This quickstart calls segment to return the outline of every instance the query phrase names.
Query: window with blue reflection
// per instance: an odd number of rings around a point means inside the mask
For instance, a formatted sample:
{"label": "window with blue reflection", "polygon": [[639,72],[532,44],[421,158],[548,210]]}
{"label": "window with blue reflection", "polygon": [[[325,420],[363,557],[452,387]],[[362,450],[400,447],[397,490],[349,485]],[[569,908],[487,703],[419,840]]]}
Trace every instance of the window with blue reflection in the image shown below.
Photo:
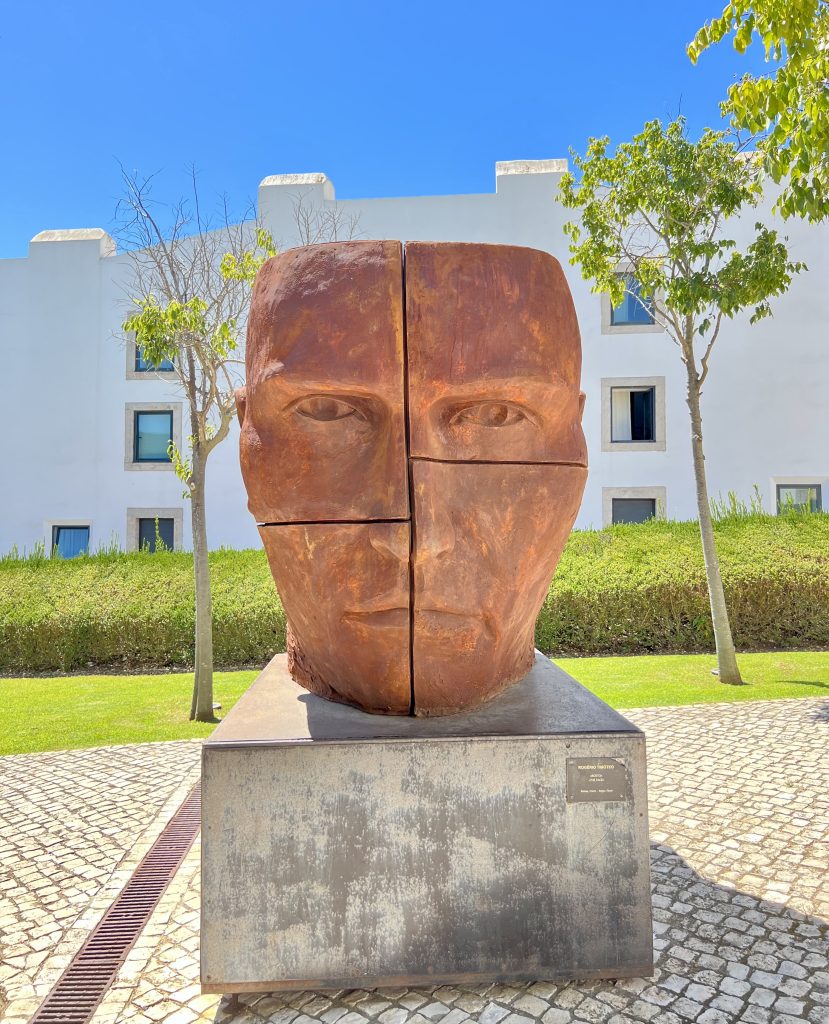
{"label": "window with blue reflection", "polygon": [[171,360],[165,359],[157,366],[148,360],[144,358],[142,348],[136,344],[135,349],[135,372],[169,372],[174,370],[174,365]]}
{"label": "window with blue reflection", "polygon": [[611,325],[617,326],[624,325],[646,325],[654,323],[652,299],[642,297],[639,283],[632,274],[621,274],[620,277],[624,280],[626,292],[622,302],[617,306],[613,306],[611,310]]}
{"label": "window with blue reflection", "polygon": [[134,462],[171,462],[168,449],[173,437],[173,413],[169,411],[136,411],[134,423]]}
{"label": "window with blue reflection", "polygon": [[86,526],[62,526],[58,525],[52,527],[52,549],[54,555],[64,558],[73,558],[88,552],[90,528]]}
{"label": "window with blue reflection", "polygon": [[138,542],[140,550],[147,550],[153,553],[163,545],[163,549],[174,550],[174,518],[142,518],[138,519]]}

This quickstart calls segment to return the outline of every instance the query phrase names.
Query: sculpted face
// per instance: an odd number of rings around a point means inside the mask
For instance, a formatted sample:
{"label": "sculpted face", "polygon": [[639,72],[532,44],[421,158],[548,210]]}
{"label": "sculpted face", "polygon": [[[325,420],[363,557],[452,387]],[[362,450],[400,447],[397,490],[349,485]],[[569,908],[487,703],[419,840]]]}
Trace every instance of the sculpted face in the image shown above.
{"label": "sculpted face", "polygon": [[451,243],[407,243],[380,241],[325,244],[290,251],[265,263],[256,281],[248,328],[246,389],[239,393],[241,471],[289,623],[289,664],[295,679],[314,692],[373,712],[427,715],[450,713],[477,706],[522,677],[532,667],[534,622],[578,510],[586,477],[586,446],[581,428],[580,341],[572,299],[558,262],[545,252],[509,246]]}

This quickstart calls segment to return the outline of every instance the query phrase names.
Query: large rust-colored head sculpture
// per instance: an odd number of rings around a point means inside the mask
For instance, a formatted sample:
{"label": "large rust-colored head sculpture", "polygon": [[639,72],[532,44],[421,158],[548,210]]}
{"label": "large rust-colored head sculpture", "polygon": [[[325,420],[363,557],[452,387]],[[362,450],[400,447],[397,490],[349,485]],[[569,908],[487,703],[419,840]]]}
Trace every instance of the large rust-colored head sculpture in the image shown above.
{"label": "large rust-colored head sculpture", "polygon": [[313,692],[378,713],[430,715],[457,712],[484,702],[526,674],[532,663],[535,620],[578,510],[586,478],[586,447],[581,427],[580,338],[571,296],[559,263],[545,252],[512,246],[450,243],[365,242],[328,243],[289,251],[266,262],[256,281],[248,326],[246,387],[239,395],[241,465],[248,495],[287,616],[289,665],[294,678]]}

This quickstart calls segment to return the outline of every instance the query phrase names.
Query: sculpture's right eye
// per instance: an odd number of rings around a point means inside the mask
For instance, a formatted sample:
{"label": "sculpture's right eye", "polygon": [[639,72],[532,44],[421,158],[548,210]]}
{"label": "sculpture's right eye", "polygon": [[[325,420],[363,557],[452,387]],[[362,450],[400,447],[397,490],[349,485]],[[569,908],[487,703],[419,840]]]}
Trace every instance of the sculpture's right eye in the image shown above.
{"label": "sculpture's right eye", "polygon": [[321,395],[305,398],[295,403],[293,408],[300,416],[320,422],[328,422],[345,419],[354,416],[360,419],[365,419],[363,412],[354,405],[341,399]]}
{"label": "sculpture's right eye", "polygon": [[528,419],[527,414],[516,404],[506,401],[486,401],[468,404],[462,407],[452,414],[449,420],[450,425],[465,424],[471,424],[484,427],[498,427],[511,426]]}

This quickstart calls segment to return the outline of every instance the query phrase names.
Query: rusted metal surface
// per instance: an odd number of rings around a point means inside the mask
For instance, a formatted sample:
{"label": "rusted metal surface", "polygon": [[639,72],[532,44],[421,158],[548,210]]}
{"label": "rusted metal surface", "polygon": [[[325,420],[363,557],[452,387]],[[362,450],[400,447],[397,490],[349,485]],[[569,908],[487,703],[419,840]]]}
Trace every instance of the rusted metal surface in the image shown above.
{"label": "rusted metal surface", "polygon": [[587,466],[586,444],[581,427],[581,352],[579,328],[569,288],[558,261],[546,252],[523,247],[481,244],[408,242],[406,246],[406,330],[408,361],[410,456],[443,460],[466,461],[564,462]]}
{"label": "rusted metal surface", "polygon": [[413,654],[415,705],[417,715],[448,714],[470,708],[492,697],[527,674],[533,663],[535,621],[578,510],[587,470],[579,466],[545,465],[463,464],[414,460],[412,473],[416,530],[412,564],[414,585]]}
{"label": "rusted metal surface", "polygon": [[314,693],[376,713],[432,716],[473,709],[525,675],[532,663],[535,618],[578,510],[587,474],[582,412],[580,337],[572,300],[560,265],[548,252],[511,246],[452,243],[406,243],[405,260],[398,242],[348,242],[294,249],[264,264],[254,290],[247,340],[247,388],[240,396],[241,461],[246,487],[288,619],[288,652],[292,675]]}
{"label": "rusted metal surface", "polygon": [[201,788],[198,783],[170,820],[134,872],[120,893],[76,954],[32,1018],[31,1024],[86,1024],[91,1018],[167,886],[189,850],[200,828]]}
{"label": "rusted metal surface", "polygon": [[389,714],[409,714],[411,700],[409,574],[410,525],[406,523],[340,523],[264,526],[259,529],[275,582],[285,607],[290,609],[289,659],[292,676],[312,692],[327,698],[354,704],[366,710]]}
{"label": "rusted metal surface", "polygon": [[408,518],[404,400],[404,367],[401,244],[388,241],[360,241],[292,249],[266,262],[256,280],[249,317],[245,388],[238,406],[242,423],[240,446],[241,465],[251,511],[259,523]]}

